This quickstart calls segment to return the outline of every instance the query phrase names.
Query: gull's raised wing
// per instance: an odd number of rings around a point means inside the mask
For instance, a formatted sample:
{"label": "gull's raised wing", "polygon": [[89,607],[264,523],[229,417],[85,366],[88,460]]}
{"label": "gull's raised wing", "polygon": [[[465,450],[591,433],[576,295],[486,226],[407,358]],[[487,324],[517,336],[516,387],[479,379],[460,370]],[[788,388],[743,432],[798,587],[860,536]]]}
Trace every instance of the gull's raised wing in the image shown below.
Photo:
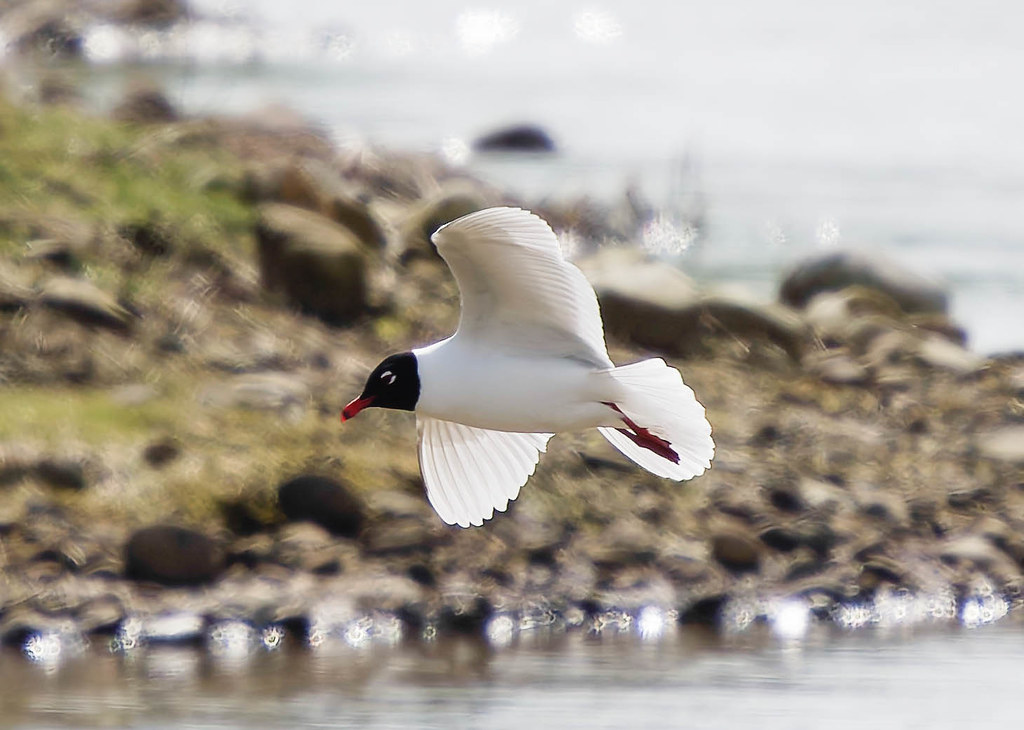
{"label": "gull's raised wing", "polygon": [[483,521],[492,517],[495,510],[504,512],[509,502],[517,497],[522,486],[534,472],[538,460],[552,434],[503,432],[481,429],[438,419],[420,416],[417,420],[420,466],[429,501],[444,522],[465,527],[482,525]]}
{"label": "gull's raised wing", "polygon": [[433,234],[432,240],[454,274],[460,290],[462,309],[457,336],[495,348],[526,354],[573,357],[600,367],[612,367],[606,348],[598,303],[593,289],[580,271],[563,257],[555,235],[546,222],[530,212],[516,208],[491,208],[467,215],[443,226]]}

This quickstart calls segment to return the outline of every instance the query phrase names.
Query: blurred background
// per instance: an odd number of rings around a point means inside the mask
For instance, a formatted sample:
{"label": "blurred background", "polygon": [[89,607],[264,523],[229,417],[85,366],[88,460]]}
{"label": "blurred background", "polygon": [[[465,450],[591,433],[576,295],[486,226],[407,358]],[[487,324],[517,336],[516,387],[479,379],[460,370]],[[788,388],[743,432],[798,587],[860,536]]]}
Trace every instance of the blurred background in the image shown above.
{"label": "blurred background", "polygon": [[[817,247],[862,246],[880,249],[947,284],[953,293],[953,317],[966,327],[972,347],[987,354],[1024,346],[1024,332],[1015,319],[1024,302],[1024,136],[1024,98],[1015,92],[1024,55],[1018,32],[1024,12],[1013,0],[985,0],[979,3],[869,0],[852,4],[824,4],[800,0],[576,3],[440,1],[426,4],[387,0],[371,3],[193,0],[191,22],[142,34],[123,26],[95,24],[84,32],[87,94],[100,106],[120,96],[125,74],[141,70],[161,82],[172,100],[188,112],[245,112],[281,102],[322,125],[342,146],[379,145],[436,152],[528,200],[585,196],[613,204],[628,194],[662,215],[653,244],[669,254],[685,251],[684,268],[701,279],[740,281],[768,297],[780,269]],[[473,154],[473,141],[495,128],[512,123],[531,123],[547,133],[555,154],[515,155]]]}

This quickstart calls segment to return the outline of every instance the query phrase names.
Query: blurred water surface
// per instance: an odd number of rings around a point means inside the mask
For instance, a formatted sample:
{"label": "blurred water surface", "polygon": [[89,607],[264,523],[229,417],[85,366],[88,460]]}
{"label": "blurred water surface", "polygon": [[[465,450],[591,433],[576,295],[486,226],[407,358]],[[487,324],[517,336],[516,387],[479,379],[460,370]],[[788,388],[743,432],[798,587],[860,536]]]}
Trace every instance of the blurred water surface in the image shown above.
{"label": "blurred water surface", "polygon": [[689,632],[652,642],[628,635],[597,640],[578,634],[539,638],[497,650],[471,640],[357,649],[337,646],[218,658],[189,648],[152,648],[120,656],[94,651],[52,667],[7,654],[0,657],[2,726],[37,730],[54,727],[219,728],[250,727],[479,728],[763,728],[918,728],[1013,727],[1020,721],[1020,626],[1000,626],[914,637],[873,632],[807,639],[800,643],[750,639],[723,643]]}

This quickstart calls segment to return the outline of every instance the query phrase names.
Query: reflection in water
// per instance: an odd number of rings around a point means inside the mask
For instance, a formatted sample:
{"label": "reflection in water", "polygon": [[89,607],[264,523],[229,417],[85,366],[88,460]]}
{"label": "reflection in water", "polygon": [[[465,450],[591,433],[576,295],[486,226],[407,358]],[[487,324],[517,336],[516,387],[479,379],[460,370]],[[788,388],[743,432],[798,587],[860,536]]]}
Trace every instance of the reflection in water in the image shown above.
{"label": "reflection in water", "polygon": [[630,632],[511,632],[501,620],[490,630],[509,642],[502,648],[472,639],[354,644],[335,636],[314,649],[287,644],[270,651],[252,635],[229,638],[240,627],[220,627],[229,652],[158,645],[118,654],[94,649],[64,662],[57,670],[7,654],[0,656],[0,696],[5,726],[30,728],[91,725],[156,728],[186,725],[196,728],[261,727],[376,727],[469,728],[685,726],[699,728],[888,727],[966,728],[982,713],[990,723],[1007,724],[1018,720],[1020,626],[1012,620],[977,630],[942,631],[905,639],[877,629],[851,634],[815,623],[802,640],[790,641],[783,634],[807,619],[797,606],[781,604],[776,624],[720,639],[705,631],[679,628],[653,612],[643,612]]}

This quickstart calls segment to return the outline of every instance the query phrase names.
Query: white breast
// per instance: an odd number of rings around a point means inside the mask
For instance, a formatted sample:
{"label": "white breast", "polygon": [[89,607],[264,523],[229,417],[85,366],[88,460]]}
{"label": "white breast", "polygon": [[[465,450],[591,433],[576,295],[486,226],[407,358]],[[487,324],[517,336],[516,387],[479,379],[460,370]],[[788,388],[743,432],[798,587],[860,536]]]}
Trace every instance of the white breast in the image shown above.
{"label": "white breast", "polygon": [[462,342],[455,337],[415,351],[421,388],[416,411],[427,416],[485,429],[526,433],[553,433],[620,424],[613,411],[601,402],[615,400],[615,381],[593,366],[569,358],[516,356]]}

